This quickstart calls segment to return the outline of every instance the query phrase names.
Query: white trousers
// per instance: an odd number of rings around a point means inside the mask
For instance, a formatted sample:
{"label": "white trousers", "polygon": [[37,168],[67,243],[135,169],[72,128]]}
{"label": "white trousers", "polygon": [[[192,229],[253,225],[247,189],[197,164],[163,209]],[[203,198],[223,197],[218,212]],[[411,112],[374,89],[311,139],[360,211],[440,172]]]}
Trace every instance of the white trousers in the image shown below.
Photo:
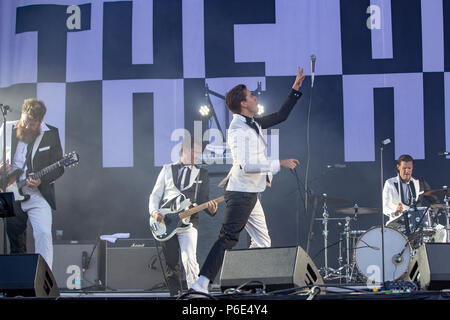
{"label": "white trousers", "polygon": [[192,227],[185,231],[176,233],[178,238],[180,249],[182,262],[185,272],[188,289],[197,281],[199,272],[199,265],[197,261],[197,251],[196,253],[197,246],[198,232],[196,228]]}
{"label": "white trousers", "polygon": [[30,194],[30,199],[21,203],[22,210],[27,213],[29,219],[32,227],[35,246],[35,252],[41,255],[47,263],[51,270],[52,269],[53,257],[52,228],[52,211],[50,206],[37,189],[32,191],[25,187],[24,190],[24,194]]}
{"label": "white trousers", "polygon": [[251,239],[250,248],[262,248],[271,246],[271,238],[270,238],[263,209],[259,199],[258,199],[250,215],[245,228]]}

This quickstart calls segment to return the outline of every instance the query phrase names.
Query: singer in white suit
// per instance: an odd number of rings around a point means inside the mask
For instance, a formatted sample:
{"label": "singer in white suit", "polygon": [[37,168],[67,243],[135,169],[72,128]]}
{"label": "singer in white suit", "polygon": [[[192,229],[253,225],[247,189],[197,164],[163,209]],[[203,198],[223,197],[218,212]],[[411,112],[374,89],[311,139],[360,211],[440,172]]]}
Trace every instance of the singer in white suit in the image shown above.
{"label": "singer in white suit", "polygon": [[287,98],[278,111],[260,118],[254,118],[258,110],[258,102],[256,97],[242,84],[236,86],[226,94],[226,105],[234,115],[228,130],[227,141],[232,153],[233,165],[227,177],[219,184],[225,188],[225,195],[226,209],[224,215],[224,220],[218,240],[214,244],[207,257],[200,271],[200,277],[192,287],[195,291],[208,292],[208,284],[213,281],[222,265],[225,251],[234,247],[238,243],[240,233],[245,227],[251,238],[251,247],[269,247],[271,243],[265,219],[264,212],[258,198],[259,193],[263,192],[267,184],[271,184],[272,176],[279,171],[280,167],[294,169],[299,163],[297,159],[269,160],[267,156],[267,143],[262,133],[262,129],[268,128],[280,123],[286,119],[302,94],[298,91],[306,77],[303,73],[303,69],[298,68],[296,78]]}

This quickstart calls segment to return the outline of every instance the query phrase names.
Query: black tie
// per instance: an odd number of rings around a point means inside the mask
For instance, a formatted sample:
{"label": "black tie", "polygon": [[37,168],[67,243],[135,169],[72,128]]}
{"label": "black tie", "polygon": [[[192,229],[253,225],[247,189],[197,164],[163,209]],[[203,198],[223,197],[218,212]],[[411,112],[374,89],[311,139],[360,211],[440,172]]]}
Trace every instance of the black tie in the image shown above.
{"label": "black tie", "polygon": [[256,123],[253,118],[246,117],[246,123],[256,131],[259,136],[259,130],[257,125],[256,124]]}
{"label": "black tie", "polygon": [[33,143],[29,143],[27,146],[26,161],[27,170],[26,175],[28,178],[28,174],[32,172],[32,168],[31,155],[34,144],[34,141]]}
{"label": "black tie", "polygon": [[[183,189],[188,185],[189,185],[191,170],[188,166],[185,166],[181,172],[179,177],[178,180],[178,186],[181,188],[179,189]],[[184,181],[182,181],[183,179],[183,175],[185,176]],[[183,185],[180,184],[183,182]]]}

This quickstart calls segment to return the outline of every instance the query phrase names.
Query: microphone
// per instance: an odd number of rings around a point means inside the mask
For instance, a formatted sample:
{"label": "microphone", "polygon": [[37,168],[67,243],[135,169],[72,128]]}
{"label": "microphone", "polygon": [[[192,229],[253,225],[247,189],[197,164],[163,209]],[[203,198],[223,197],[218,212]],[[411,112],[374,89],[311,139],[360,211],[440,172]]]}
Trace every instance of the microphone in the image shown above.
{"label": "microphone", "polygon": [[261,95],[262,91],[262,82],[258,81],[257,84],[256,94],[259,95]]}
{"label": "microphone", "polygon": [[85,251],[83,251],[82,254],[82,266],[83,272],[87,270],[88,268],[88,253]]}
{"label": "microphone", "polygon": [[346,164],[335,164],[331,165],[330,164],[326,165],[326,168],[330,169],[333,168],[345,168],[347,167]]}
{"label": "microphone", "polygon": [[6,105],[0,104],[0,107],[3,108],[4,111],[9,111],[11,109],[9,105]]}
{"label": "microphone", "polygon": [[314,83],[315,69],[315,65],[316,57],[314,54],[310,56],[311,58],[311,87],[313,87]]}
{"label": "microphone", "polygon": [[450,155],[450,152],[446,151],[438,153],[439,156],[446,156]]}

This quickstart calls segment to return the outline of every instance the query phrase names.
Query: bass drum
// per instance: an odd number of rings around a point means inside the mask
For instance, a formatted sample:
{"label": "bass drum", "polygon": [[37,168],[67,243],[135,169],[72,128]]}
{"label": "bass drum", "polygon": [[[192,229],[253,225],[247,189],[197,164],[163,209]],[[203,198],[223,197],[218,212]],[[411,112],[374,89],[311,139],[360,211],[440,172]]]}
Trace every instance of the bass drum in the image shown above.
{"label": "bass drum", "polygon": [[[366,231],[357,241],[354,250],[354,260],[359,271],[367,280],[373,283],[380,283],[383,281],[382,274],[382,228],[381,226],[376,226]],[[401,279],[407,273],[408,267],[412,258],[413,252],[406,236],[402,233],[390,227],[385,227],[384,240],[384,249],[385,281],[393,281]]]}

